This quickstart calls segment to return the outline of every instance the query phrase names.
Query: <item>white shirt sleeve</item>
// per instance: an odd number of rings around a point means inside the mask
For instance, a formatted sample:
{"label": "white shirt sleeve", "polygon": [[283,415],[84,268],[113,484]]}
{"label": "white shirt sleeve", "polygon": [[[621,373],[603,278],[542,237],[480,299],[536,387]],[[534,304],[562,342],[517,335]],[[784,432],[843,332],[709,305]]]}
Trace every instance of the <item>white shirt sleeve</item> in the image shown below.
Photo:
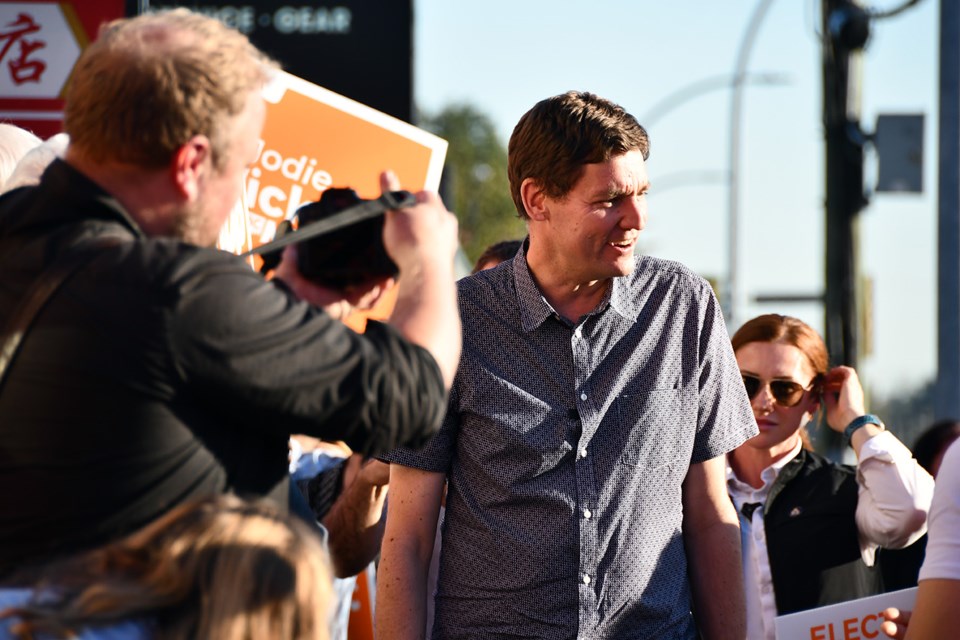
{"label": "white shirt sleeve", "polygon": [[896,549],[905,547],[919,539],[927,531],[927,516],[934,491],[934,480],[917,462],[908,448],[891,433],[885,431],[867,440],[860,449],[857,471],[859,490],[856,517],[863,560],[869,567],[873,564],[877,547]]}
{"label": "white shirt sleeve", "polygon": [[925,559],[919,574],[919,580],[932,579],[945,579],[960,580],[960,439],[951,445],[945,454],[939,470],[929,520],[929,533]]}

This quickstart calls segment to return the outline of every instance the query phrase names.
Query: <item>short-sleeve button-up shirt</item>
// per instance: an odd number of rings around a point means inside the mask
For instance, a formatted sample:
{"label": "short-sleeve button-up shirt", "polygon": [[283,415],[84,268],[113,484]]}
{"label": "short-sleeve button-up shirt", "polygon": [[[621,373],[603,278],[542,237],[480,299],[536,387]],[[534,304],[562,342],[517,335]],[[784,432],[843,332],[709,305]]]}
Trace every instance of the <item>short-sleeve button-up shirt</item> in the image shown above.
{"label": "short-sleeve button-up shirt", "polygon": [[613,279],[606,297],[594,311],[573,324],[558,315],[538,290],[521,251],[513,260],[460,281],[458,288],[464,338],[463,354],[442,428],[423,451],[398,450],[391,455],[392,462],[449,475],[433,638],[694,638],[682,531],[682,485],[690,465],[724,454],[755,434],[756,427],[718,305],[708,283],[681,265],[648,257],[640,258],[633,274]]}

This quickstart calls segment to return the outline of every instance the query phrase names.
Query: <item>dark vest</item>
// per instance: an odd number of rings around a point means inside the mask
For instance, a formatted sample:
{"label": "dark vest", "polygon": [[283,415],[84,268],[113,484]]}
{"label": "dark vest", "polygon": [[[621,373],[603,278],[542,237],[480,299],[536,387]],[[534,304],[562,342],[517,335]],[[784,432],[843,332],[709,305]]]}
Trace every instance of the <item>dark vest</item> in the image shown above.
{"label": "dark vest", "polygon": [[855,467],[836,464],[815,453],[801,450],[797,457],[784,466],[773,485],[764,506],[764,522],[777,610],[781,615],[877,594],[883,591],[880,572],[874,567],[868,567],[861,558],[855,514],[858,498],[858,487]]}

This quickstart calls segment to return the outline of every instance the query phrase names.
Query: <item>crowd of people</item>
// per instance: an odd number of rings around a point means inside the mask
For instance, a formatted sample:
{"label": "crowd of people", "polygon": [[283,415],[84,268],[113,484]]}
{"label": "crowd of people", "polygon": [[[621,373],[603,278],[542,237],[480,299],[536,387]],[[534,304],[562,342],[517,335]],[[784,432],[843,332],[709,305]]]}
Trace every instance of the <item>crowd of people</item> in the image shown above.
{"label": "crowd of people", "polygon": [[[381,240],[396,270],[373,277],[326,279],[301,273],[297,244],[287,248],[268,279],[215,244],[241,193],[243,172],[254,158],[266,115],[261,89],[277,65],[238,32],[213,19],[180,8],[111,22],[80,56],[66,95],[64,133],[44,142],[9,124],[0,129],[0,377],[0,638],[346,638],[356,576],[375,562],[377,638],[686,638],[774,639],[776,617],[919,584],[914,612],[887,610],[884,632],[895,638],[949,638],[960,595],[960,428],[953,422],[936,425],[912,452],[867,408],[856,370],[829,362],[822,337],[798,318],[771,313],[749,320],[730,337],[711,285],[683,265],[635,252],[647,219],[649,137],[631,113],[598,95],[573,91],[539,101],[518,122],[508,145],[509,189],[528,236],[494,245],[478,259],[473,275],[455,281],[457,222],[435,192],[419,192],[412,208],[385,212]],[[853,449],[855,465],[839,464],[813,451],[807,431],[818,417]],[[391,318],[356,334],[339,321],[397,287]],[[386,166],[380,180],[384,192],[402,187]]]}

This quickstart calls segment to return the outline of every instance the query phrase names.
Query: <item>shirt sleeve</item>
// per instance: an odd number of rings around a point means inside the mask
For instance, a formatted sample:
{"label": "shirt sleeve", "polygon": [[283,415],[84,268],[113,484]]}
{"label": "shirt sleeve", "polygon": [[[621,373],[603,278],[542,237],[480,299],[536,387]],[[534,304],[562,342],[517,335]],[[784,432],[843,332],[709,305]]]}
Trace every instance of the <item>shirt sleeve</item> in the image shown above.
{"label": "shirt sleeve", "polygon": [[859,532],[862,557],[868,566],[873,566],[876,549],[880,547],[898,549],[913,543],[926,532],[927,513],[930,507],[934,486],[934,480],[915,459],[909,449],[890,432],[882,432],[867,440],[861,448],[857,469],[857,480],[859,487],[856,520]]}
{"label": "shirt sleeve", "polygon": [[925,559],[920,571],[919,580],[936,579],[960,580],[960,441],[955,441],[945,454],[938,473],[929,519],[929,532]]}
{"label": "shirt sleeve", "polygon": [[199,405],[239,429],[260,429],[305,434],[331,440],[342,440],[359,453],[373,456],[401,445],[422,446],[436,430],[444,412],[446,395],[439,367],[428,351],[407,341],[389,325],[370,321],[366,333],[358,335],[319,309],[299,300],[280,283],[268,282],[231,256],[202,250],[182,261],[171,278],[176,300],[170,307],[169,330],[170,350],[183,383],[182,393],[189,394],[194,405]]}
{"label": "shirt sleeve", "polygon": [[703,282],[699,292],[700,306],[699,377],[699,400],[696,437],[691,462],[699,463],[729,452],[759,432],[746,393],[719,305],[709,285]]}
{"label": "shirt sleeve", "polygon": [[454,387],[451,391],[446,415],[438,432],[427,443],[421,450],[408,447],[401,447],[384,456],[383,460],[390,463],[432,472],[448,473],[456,445],[456,439],[459,427],[459,415],[456,408],[458,395],[455,380]]}

